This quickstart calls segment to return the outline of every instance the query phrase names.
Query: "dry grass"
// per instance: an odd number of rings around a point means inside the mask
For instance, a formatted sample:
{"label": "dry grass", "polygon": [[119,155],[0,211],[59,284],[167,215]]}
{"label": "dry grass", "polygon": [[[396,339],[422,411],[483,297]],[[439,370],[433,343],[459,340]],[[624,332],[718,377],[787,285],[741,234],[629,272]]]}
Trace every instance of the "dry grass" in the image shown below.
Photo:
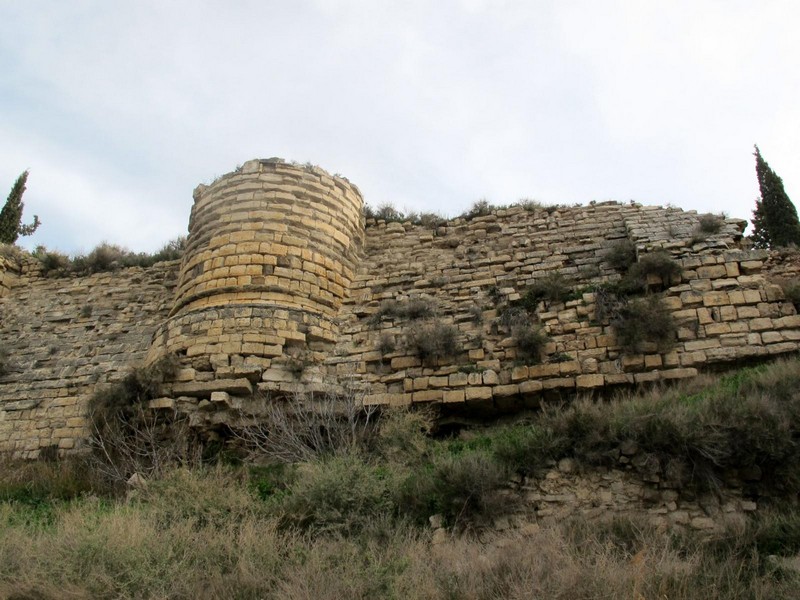
{"label": "dry grass", "polygon": [[[799,488],[796,424],[799,418],[800,361],[792,360],[675,387],[604,403],[585,401],[543,415],[527,426],[503,427],[457,440],[431,441],[429,413],[391,412],[367,443],[354,452],[324,453],[292,467],[167,469],[124,497],[103,496],[82,462],[0,464],[0,598],[290,598],[303,599],[376,598],[443,599],[546,598],[795,599],[800,576],[784,559],[800,553],[800,513],[788,507],[703,538],[669,535],[631,519],[604,522],[575,520],[522,531],[489,532],[480,525],[511,510],[507,494],[496,493],[506,484],[508,470],[531,470],[567,455],[587,463],[598,462],[622,441],[630,440],[662,461],[683,460],[695,477],[705,463],[711,478],[727,469],[758,464],[773,497],[795,497]],[[466,532],[434,545],[426,521],[434,512],[442,515],[450,531]]]}
{"label": "dry grass", "polygon": [[52,524],[24,524],[18,515],[25,509],[9,504],[0,505],[0,598],[123,598],[210,598],[339,600],[343,598],[476,599],[510,598],[574,599],[667,598],[673,599],[794,598],[800,579],[795,571],[781,569],[758,552],[757,545],[729,543],[724,535],[714,540],[673,539],[635,521],[593,523],[578,521],[543,527],[524,535],[517,531],[455,538],[434,546],[428,531],[377,516],[366,520],[356,535],[309,535],[284,527],[247,493],[246,482],[226,471],[202,474],[184,472],[164,481],[163,486],[123,503],[111,504],[89,499],[58,508]]}

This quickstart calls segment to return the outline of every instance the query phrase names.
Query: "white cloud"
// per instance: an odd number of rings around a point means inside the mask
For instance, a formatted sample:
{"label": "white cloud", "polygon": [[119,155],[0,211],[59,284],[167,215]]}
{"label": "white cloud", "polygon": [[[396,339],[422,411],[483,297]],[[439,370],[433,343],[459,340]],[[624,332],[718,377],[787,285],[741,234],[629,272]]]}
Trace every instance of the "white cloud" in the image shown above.
{"label": "white cloud", "polygon": [[186,228],[192,188],[252,157],[278,156],[312,162],[352,178],[373,205],[389,200],[400,207],[456,214],[482,196],[501,203],[528,196],[555,203],[628,198],[748,216],[757,191],[751,148],[755,141],[794,195],[800,194],[799,114],[795,107],[800,78],[792,59],[800,53],[796,10],[791,2],[545,2],[463,0],[440,2],[317,1],[313,2],[62,2],[30,0],[0,7],[0,174],[9,186],[20,169],[32,167],[28,212],[38,203],[58,216],[48,219],[33,239],[76,251],[102,239],[148,250]]}

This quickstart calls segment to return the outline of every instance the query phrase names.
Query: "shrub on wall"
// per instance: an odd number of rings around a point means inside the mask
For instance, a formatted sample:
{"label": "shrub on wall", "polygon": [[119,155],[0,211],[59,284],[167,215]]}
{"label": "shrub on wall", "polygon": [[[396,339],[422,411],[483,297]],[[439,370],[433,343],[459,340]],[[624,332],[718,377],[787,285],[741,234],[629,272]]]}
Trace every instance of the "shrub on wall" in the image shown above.
{"label": "shrub on wall", "polygon": [[705,234],[716,234],[721,230],[724,223],[724,216],[708,213],[700,216],[698,220],[698,231]]}
{"label": "shrub on wall", "polygon": [[574,293],[571,286],[573,282],[559,272],[552,272],[535,281],[526,291],[521,300],[521,305],[530,311],[535,311],[539,301],[544,300],[552,302],[564,302],[574,298]]}
{"label": "shrub on wall", "polygon": [[161,249],[154,253],[136,253],[114,244],[102,243],[85,255],[79,255],[71,258],[64,254],[56,251],[52,251],[41,245],[35,249],[33,256],[41,262],[45,274],[54,275],[67,275],[71,273],[86,274],[109,271],[121,268],[136,266],[145,268],[153,265],[158,262],[176,260],[182,257],[185,247],[186,237],[178,237],[166,243]]}
{"label": "shrub on wall", "polygon": [[442,358],[454,356],[460,351],[460,345],[458,341],[458,330],[454,325],[437,320],[415,324],[405,333],[408,346],[418,357],[424,361],[434,362]]}
{"label": "shrub on wall", "polygon": [[666,288],[669,286],[672,278],[680,276],[682,272],[682,267],[675,261],[670,256],[667,252],[661,251],[656,251],[643,256],[634,264],[629,268],[622,282],[624,288],[632,290],[638,288],[642,290],[646,287],[648,277],[652,275],[660,278]]}
{"label": "shrub on wall", "polygon": [[10,364],[9,355],[8,351],[4,349],[0,349],[0,378],[8,374],[10,370]]}
{"label": "shrub on wall", "polygon": [[540,362],[544,346],[548,343],[549,339],[540,326],[536,326],[529,324],[525,324],[516,327],[513,331],[512,336],[516,346],[518,357],[529,362],[537,363]]}
{"label": "shrub on wall", "polygon": [[470,220],[479,217],[490,215],[495,208],[487,199],[480,199],[473,204],[469,210],[462,215],[463,218]]}
{"label": "shrub on wall", "polygon": [[410,320],[417,320],[431,317],[435,315],[436,311],[436,304],[433,299],[426,297],[415,297],[404,301],[388,300],[383,301],[376,312],[371,316],[370,321],[374,324],[379,323],[384,317],[389,318],[404,318]]}
{"label": "shrub on wall", "polygon": [[656,345],[660,351],[667,351],[674,342],[676,331],[676,326],[671,313],[658,295],[652,295],[644,298],[633,299],[619,308],[618,315],[612,322],[619,344],[625,352],[636,353],[641,351],[645,343],[651,343]]}
{"label": "shrub on wall", "polygon": [[624,272],[628,270],[632,264],[636,263],[636,247],[634,243],[628,239],[613,243],[606,257],[611,266],[617,271]]}

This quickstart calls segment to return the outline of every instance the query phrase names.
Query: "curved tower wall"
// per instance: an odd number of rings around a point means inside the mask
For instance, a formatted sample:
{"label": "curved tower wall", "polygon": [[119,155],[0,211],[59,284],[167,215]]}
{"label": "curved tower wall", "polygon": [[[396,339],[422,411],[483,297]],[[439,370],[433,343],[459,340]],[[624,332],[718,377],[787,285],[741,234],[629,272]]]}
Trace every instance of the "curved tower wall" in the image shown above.
{"label": "curved tower wall", "polygon": [[213,371],[215,376],[230,377],[239,373],[251,376],[282,366],[296,374],[298,361],[305,366],[321,361],[328,346],[336,341],[334,319],[349,291],[363,237],[362,210],[363,200],[356,186],[319,168],[293,165],[274,160],[251,160],[235,172],[223,176],[209,186],[201,185],[195,190],[188,237],[173,308],[166,323],[156,332],[149,358],[154,359],[168,352],[186,356],[188,364],[201,371]]}

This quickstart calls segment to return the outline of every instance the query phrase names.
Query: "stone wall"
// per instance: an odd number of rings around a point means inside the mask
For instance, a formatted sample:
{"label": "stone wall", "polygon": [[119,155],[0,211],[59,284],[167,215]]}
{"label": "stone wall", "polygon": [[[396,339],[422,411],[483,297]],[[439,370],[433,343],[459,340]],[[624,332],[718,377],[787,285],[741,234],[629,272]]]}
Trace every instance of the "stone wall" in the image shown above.
{"label": "stone wall", "polygon": [[0,339],[7,356],[6,374],[0,377],[0,452],[9,452],[16,457],[35,457],[44,448],[54,446],[63,452],[81,447],[89,434],[86,417],[87,401],[98,385],[119,380],[132,368],[142,363],[149,347],[153,332],[166,318],[172,305],[178,265],[173,262],[158,264],[149,269],[134,268],[82,277],[51,279],[35,276],[12,289],[10,295],[0,300]]}
{"label": "stone wall", "polygon": [[[517,528],[523,530],[543,524],[559,523],[573,516],[591,520],[605,520],[621,517],[633,518],[665,531],[696,531],[704,533],[722,532],[734,525],[744,525],[745,515],[755,513],[759,505],[758,498],[745,490],[747,486],[741,481],[725,482],[713,491],[700,492],[665,483],[654,477],[621,466],[612,468],[596,467],[585,469],[578,468],[572,459],[562,459],[558,464],[532,477],[518,478],[504,493],[508,500],[507,506],[517,507],[492,524],[498,529]],[[621,458],[628,462],[647,458],[635,455]]]}
{"label": "stone wall", "polygon": [[[385,403],[441,402],[450,405],[509,409],[538,404],[542,396],[692,377],[705,366],[797,351],[800,340],[800,318],[777,286],[770,284],[761,274],[767,252],[740,249],[743,221],[729,220],[717,234],[698,239],[698,214],[675,209],[612,203],[582,207],[551,209],[514,207],[470,220],[456,219],[432,230],[409,224],[376,224],[368,228],[364,262],[353,286],[353,296],[343,308],[340,339],[333,356],[328,359],[328,376],[349,374],[368,384],[372,402]],[[669,282],[656,281],[679,327],[675,343],[668,351],[646,346],[640,353],[619,346],[609,320],[597,320],[594,285],[615,281],[620,277],[606,259],[611,245],[626,238],[637,244],[639,258],[655,250],[667,251],[683,268],[682,275]],[[578,299],[562,303],[542,301],[532,319],[551,339],[538,365],[520,357],[507,328],[498,323],[499,312],[536,281],[553,272],[573,279],[585,290]],[[376,320],[382,303],[393,300],[403,303],[415,298],[428,298],[436,307],[435,320],[456,326],[461,350],[441,361],[423,361],[409,345],[406,336],[420,323],[389,315]]]}
{"label": "stone wall", "polygon": [[[700,369],[794,352],[800,347],[800,315],[769,277],[796,277],[798,261],[747,249],[742,240],[743,221],[728,218],[715,233],[701,234],[695,211],[608,202],[579,207],[516,206],[430,225],[363,220],[361,195],[355,186],[316,167],[304,167],[271,160],[256,160],[196,191],[186,252],[181,262],[68,279],[47,279],[35,258],[0,259],[0,342],[10,357],[10,372],[0,377],[0,450],[31,457],[50,445],[69,452],[86,437],[86,401],[99,383],[117,380],[132,367],[174,353],[182,365],[156,405],[191,414],[190,423],[202,428],[233,423],[243,411],[256,414],[268,399],[308,392],[360,390],[369,403],[403,405],[434,402],[453,410],[509,411],[538,406],[544,398],[696,376]],[[676,339],[635,349],[620,346],[608,315],[597,309],[603,286],[621,279],[608,258],[612,246],[626,240],[634,244],[639,262],[655,251],[668,253],[683,269],[667,282],[655,277],[647,282],[651,292],[659,294],[678,324]],[[517,317],[548,336],[541,354],[523,355],[508,320],[508,309],[533,284],[554,273],[568,279],[574,296],[566,302],[544,301]],[[445,356],[421,356],[413,339],[443,337],[449,331],[454,337]],[[416,300],[417,314],[402,310]]]}

